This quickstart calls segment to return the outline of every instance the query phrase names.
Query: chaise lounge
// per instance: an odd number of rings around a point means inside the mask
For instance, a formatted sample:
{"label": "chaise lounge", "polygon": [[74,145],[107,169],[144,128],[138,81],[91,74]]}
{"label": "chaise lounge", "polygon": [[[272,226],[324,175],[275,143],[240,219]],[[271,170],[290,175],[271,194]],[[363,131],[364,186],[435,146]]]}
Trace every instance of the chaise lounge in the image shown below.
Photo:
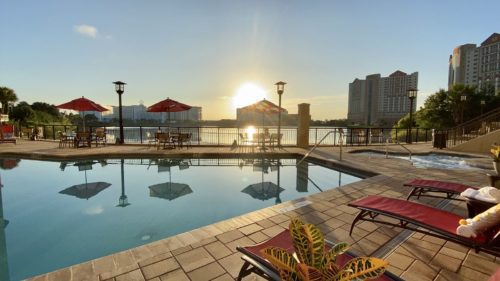
{"label": "chaise lounge", "polygon": [[[279,247],[285,249],[290,253],[294,253],[293,243],[288,229],[281,232],[277,235],[266,241],[255,245],[243,247],[237,247],[237,250],[243,254],[242,258],[244,263],[236,280],[241,280],[245,277],[253,273],[258,275],[268,280],[281,280],[278,272],[273,265],[266,260],[262,255],[260,251],[265,248],[270,246]],[[381,277],[372,280],[379,281],[402,281],[402,279],[387,271]],[[338,266],[342,266],[351,259],[356,256],[348,251],[338,257],[337,262]],[[329,250],[333,243],[326,241],[325,250]]]}
{"label": "chaise lounge", "polygon": [[14,130],[14,126],[12,125],[1,125],[0,128],[0,143],[12,143],[16,144],[17,140],[13,137]]}
{"label": "chaise lounge", "polygon": [[[358,221],[368,221],[407,229],[443,239],[467,246],[473,248],[477,251],[481,251],[492,254],[496,256],[500,256],[500,225],[498,224],[486,230],[475,238],[469,238],[457,235],[456,230],[462,217],[456,214],[443,210],[414,202],[374,195],[373,195],[348,203],[348,206],[359,209],[360,213],[353,220],[350,230],[350,235]],[[385,218],[391,218],[396,220],[396,222],[390,222]]]}
{"label": "chaise lounge", "polygon": [[444,198],[441,196],[439,196],[428,194],[429,192],[436,193],[443,193],[446,195],[445,199],[464,200],[457,198],[453,198],[453,196],[458,195],[464,191],[469,188],[474,189],[479,189],[476,187],[462,184],[458,183],[450,182],[435,180],[423,179],[413,179],[403,184],[404,186],[413,187],[407,198],[408,201],[412,196],[417,196],[418,199],[423,196],[427,197],[440,198]]}

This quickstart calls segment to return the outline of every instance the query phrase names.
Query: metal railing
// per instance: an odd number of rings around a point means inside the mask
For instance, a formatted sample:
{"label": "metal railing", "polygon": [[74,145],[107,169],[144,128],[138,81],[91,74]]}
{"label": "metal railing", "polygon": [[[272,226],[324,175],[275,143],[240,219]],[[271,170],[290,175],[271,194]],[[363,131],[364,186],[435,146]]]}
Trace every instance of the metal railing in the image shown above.
{"label": "metal railing", "polygon": [[448,148],[467,142],[478,137],[500,129],[500,108],[497,108],[482,115],[461,124],[460,125],[450,129],[440,130],[435,130],[435,134],[443,138],[445,143]]}
{"label": "metal railing", "polygon": [[[322,142],[324,140],[325,140],[327,136],[333,133],[336,133],[336,131],[329,131],[318,143],[314,145],[314,147],[309,150],[303,157],[300,161],[297,162],[297,166],[307,158]],[[343,136],[343,131],[341,130],[339,130],[340,136],[339,134],[340,143],[339,141],[340,147],[340,155],[342,150],[341,151]],[[340,158],[341,160],[341,155]]]}
{"label": "metal railing", "polygon": [[[179,127],[157,126],[135,126],[133,127],[124,127],[124,140],[126,144],[147,144],[149,139],[158,131],[181,133],[191,133],[192,137],[191,139],[192,145],[207,146],[231,146],[235,141],[240,142],[239,133],[262,133],[267,129],[270,134],[277,133],[277,127],[256,127],[250,132],[248,128],[238,127]],[[343,130],[343,136],[342,138],[344,146],[362,146],[374,144],[384,144],[386,139],[390,138],[401,142],[405,142],[408,131],[406,128],[401,129],[395,128],[349,128],[327,127],[313,127],[309,129],[309,145],[314,146],[339,146],[341,137],[341,130]],[[81,128],[75,125],[39,125],[35,126],[18,128],[16,136],[27,137],[29,131],[33,134],[35,130],[38,131],[39,138],[57,140],[59,136],[58,132],[67,132],[69,131],[78,132]],[[281,132],[282,136],[281,143],[282,146],[297,146],[298,127],[285,127],[281,126]],[[96,128],[104,128],[106,133],[108,143],[114,143],[119,136],[119,127],[115,126],[91,126],[86,126],[86,130],[95,131]],[[412,133],[412,142],[427,142],[431,140],[432,135],[430,129],[413,128]]]}

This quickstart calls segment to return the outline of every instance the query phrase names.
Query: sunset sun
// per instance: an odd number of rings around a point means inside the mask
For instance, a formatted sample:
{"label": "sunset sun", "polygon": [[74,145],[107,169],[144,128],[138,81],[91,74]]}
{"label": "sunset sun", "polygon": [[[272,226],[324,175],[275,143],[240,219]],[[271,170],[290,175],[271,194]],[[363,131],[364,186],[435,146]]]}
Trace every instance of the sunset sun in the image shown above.
{"label": "sunset sun", "polygon": [[241,85],[233,97],[233,108],[240,108],[251,104],[266,98],[267,92],[257,85],[252,83],[246,83]]}

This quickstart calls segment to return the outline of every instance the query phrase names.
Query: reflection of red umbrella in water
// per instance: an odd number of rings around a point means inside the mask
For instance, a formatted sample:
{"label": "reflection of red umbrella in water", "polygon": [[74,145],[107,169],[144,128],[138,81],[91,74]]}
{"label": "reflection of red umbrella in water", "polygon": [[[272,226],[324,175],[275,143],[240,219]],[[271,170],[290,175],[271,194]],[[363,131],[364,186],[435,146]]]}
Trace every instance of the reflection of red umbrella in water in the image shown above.
{"label": "reflection of red umbrella in water", "polygon": [[179,112],[188,110],[192,108],[191,106],[178,102],[169,98],[168,98],[155,104],[147,108],[148,113],[149,112],[168,112],[168,121],[170,124],[170,112]]}
{"label": "reflection of red umbrella in water", "polygon": [[[82,96],[81,98],[75,99],[69,102],[58,105],[55,107],[62,109],[66,109],[73,110],[81,112],[90,111],[95,111],[100,112],[107,111],[108,109],[90,100],[85,98]],[[84,113],[83,120],[83,127],[85,131],[85,115]]]}
{"label": "reflection of red umbrella in water", "polygon": [[20,161],[20,159],[0,159],[0,168],[6,170],[12,169],[18,166],[18,164]]}

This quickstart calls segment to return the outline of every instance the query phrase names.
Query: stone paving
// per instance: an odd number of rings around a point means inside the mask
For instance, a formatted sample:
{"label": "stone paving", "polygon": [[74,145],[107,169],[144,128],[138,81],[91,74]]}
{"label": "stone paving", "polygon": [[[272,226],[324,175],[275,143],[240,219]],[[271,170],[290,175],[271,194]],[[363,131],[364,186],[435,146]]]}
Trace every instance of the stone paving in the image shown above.
{"label": "stone paving", "polygon": [[[500,258],[482,253],[478,254],[468,248],[436,238],[411,232],[405,240],[390,247],[392,239],[400,233],[400,229],[363,222],[356,227],[351,237],[348,233],[350,225],[357,211],[345,205],[350,201],[372,194],[404,198],[410,190],[401,184],[411,178],[420,177],[454,181],[479,186],[487,185],[486,171],[462,170],[417,169],[407,160],[351,154],[345,152],[368,147],[344,147],[341,162],[338,147],[319,148],[310,157],[334,166],[348,167],[372,172],[376,175],[354,183],[307,197],[312,204],[294,209],[295,203],[304,199],[287,202],[230,219],[135,248],[35,277],[30,280],[110,280],[114,281],[131,280],[234,280],[242,264],[241,256],[236,250],[236,246],[259,243],[275,235],[288,226],[289,218],[298,216],[307,222],[317,224],[329,240],[350,242],[355,253],[362,255],[378,255],[390,262],[389,270],[406,280],[464,280],[485,281],[500,265]],[[112,157],[116,156],[137,157],[156,155],[195,156],[220,156],[242,153],[241,149],[232,149],[228,147],[194,147],[189,149],[163,150],[131,145],[78,149],[57,149],[57,143],[20,141],[17,145],[9,144],[0,144],[0,155],[7,155],[38,159],[55,158]],[[444,208],[465,216],[466,210],[463,202],[451,201]],[[429,143],[407,145],[414,154],[433,151]],[[369,149],[405,153],[404,149],[396,145],[388,146],[370,146]],[[286,147],[282,150],[269,151],[278,154],[305,154],[307,150]],[[420,200],[431,205],[441,203],[441,199]],[[479,158],[478,163],[491,166],[491,160]],[[243,280],[261,280],[262,278],[252,275]],[[244,153],[252,152],[248,149]]]}

